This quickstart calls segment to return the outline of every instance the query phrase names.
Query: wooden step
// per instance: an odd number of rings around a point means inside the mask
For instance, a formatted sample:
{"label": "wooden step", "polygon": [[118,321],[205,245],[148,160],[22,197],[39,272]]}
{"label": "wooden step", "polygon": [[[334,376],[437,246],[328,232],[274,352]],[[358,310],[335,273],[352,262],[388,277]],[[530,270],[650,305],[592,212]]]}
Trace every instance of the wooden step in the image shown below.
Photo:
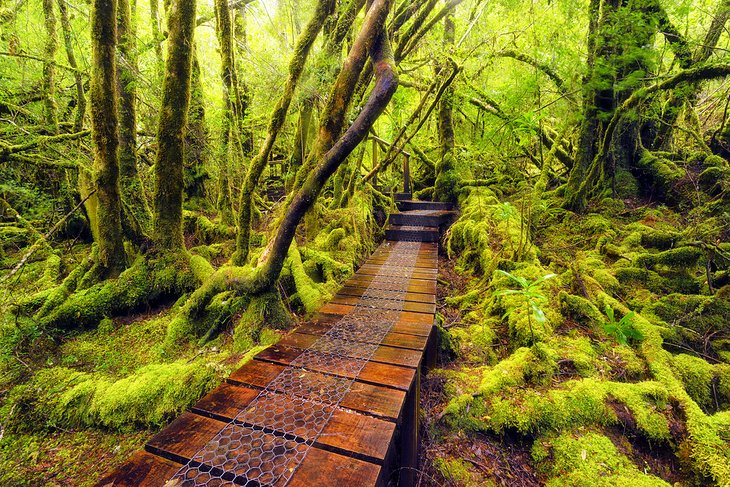
{"label": "wooden step", "polygon": [[440,237],[439,231],[438,227],[416,226],[409,226],[389,225],[386,229],[385,236],[386,240],[397,241],[433,242],[438,242]]}
{"label": "wooden step", "polygon": [[445,210],[449,211],[454,209],[454,205],[451,203],[436,202],[412,200],[405,200],[401,201],[397,201],[397,205],[400,211],[423,210]]}
{"label": "wooden step", "polygon": [[457,212],[445,210],[415,210],[389,214],[389,222],[391,225],[404,226],[421,226],[440,227],[455,218]]}

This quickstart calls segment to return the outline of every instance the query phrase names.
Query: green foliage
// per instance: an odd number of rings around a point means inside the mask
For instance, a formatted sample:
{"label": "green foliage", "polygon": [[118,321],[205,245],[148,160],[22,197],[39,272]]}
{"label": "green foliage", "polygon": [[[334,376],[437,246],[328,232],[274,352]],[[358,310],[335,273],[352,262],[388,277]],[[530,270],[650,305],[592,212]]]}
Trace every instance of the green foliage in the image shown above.
{"label": "green foliage", "polygon": [[623,316],[620,320],[616,320],[613,308],[607,304],[605,308],[605,313],[608,318],[602,325],[605,332],[616,340],[620,345],[628,345],[630,342],[635,343],[640,341],[644,338],[640,331],[635,328],[633,321],[635,314],[633,311]]}
{"label": "green foliage", "polygon": [[[532,325],[532,319],[544,328],[547,319],[541,305],[547,301],[547,298],[541,291],[542,284],[547,280],[556,277],[556,274],[547,274],[532,281],[520,276],[516,276],[500,269],[496,272],[509,278],[520,287],[516,290],[510,289],[496,292],[494,296],[516,296],[522,300],[524,304],[528,309],[528,319],[530,330],[531,338],[534,344],[535,337]],[[506,312],[503,318],[508,317],[514,310],[514,308]]]}

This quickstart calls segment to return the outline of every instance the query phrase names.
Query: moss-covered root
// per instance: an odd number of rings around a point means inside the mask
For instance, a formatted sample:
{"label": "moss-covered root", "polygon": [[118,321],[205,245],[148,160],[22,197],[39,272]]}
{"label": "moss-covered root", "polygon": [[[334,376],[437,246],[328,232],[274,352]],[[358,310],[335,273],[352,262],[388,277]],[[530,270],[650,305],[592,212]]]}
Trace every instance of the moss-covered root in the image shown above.
{"label": "moss-covered root", "polygon": [[307,275],[302,262],[301,255],[295,243],[291,244],[288,254],[288,260],[290,269],[296,289],[296,293],[292,297],[292,301],[298,300],[307,313],[312,313],[319,309],[323,303],[332,298],[332,296],[321,285],[316,283]]}
{"label": "moss-covered root", "polygon": [[86,275],[93,265],[95,251],[92,251],[91,255],[81,263],[65,278],[61,284],[48,292],[44,294],[44,298],[40,307],[34,317],[37,321],[45,317],[53,310],[64,302],[72,292],[76,290],[82,278]]}
{"label": "moss-covered root", "polygon": [[101,427],[124,431],[139,427],[160,426],[186,409],[218,383],[216,369],[199,362],[180,361],[167,364],[155,364],[146,366],[126,378],[115,381],[100,374],[81,372],[61,367],[40,370],[30,382],[12,389],[5,404],[0,410],[0,416],[4,417],[3,425],[11,431],[23,429],[37,429],[52,425],[69,428],[86,427]]}
{"label": "moss-covered root", "polygon": [[123,314],[164,299],[176,297],[194,288],[200,277],[207,275],[211,270],[209,265],[205,266],[201,257],[190,258],[187,254],[170,253],[159,257],[152,261],[148,261],[141,257],[136,260],[130,268],[125,271],[116,279],[106,281],[74,293],[59,305],[55,307],[42,317],[41,322],[44,326],[66,329],[95,326],[104,318]]}
{"label": "moss-covered root", "polygon": [[285,329],[292,325],[293,320],[278,291],[272,291],[252,298],[234,329],[234,348],[238,351],[245,351],[258,343],[264,344],[272,340],[267,339],[265,329]]}
{"label": "moss-covered root", "polygon": [[[647,362],[651,373],[679,403],[685,413],[688,436],[684,448],[696,471],[715,480],[720,485],[730,485],[730,449],[727,441],[730,430],[730,425],[719,415],[707,416],[688,391],[680,378],[672,370],[672,355],[663,348],[663,341],[659,327],[653,325],[640,314],[635,314],[634,324],[644,337],[640,345],[640,350]],[[630,312],[623,304],[606,294],[601,294],[598,299],[622,313]]]}

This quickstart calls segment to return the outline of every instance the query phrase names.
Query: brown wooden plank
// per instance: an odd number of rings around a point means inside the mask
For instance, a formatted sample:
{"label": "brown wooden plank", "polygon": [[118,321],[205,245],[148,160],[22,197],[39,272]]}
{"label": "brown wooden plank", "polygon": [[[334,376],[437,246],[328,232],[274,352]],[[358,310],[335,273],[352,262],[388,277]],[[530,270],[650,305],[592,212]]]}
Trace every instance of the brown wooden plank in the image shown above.
{"label": "brown wooden plank", "polygon": [[145,447],[147,451],[171,460],[185,464],[209,441],[224,427],[227,423],[188,412],[185,412],[164,429],[148,441]]}
{"label": "brown wooden plank", "polygon": [[383,385],[406,391],[410,388],[416,374],[416,369],[403,367],[375,362],[368,362],[363,368],[357,377],[359,380],[376,384]]}
{"label": "brown wooden plank", "polygon": [[402,334],[394,332],[390,332],[383,340],[383,344],[392,347],[416,350],[421,352],[425,350],[428,342],[428,336],[419,336]]}
{"label": "brown wooden plank", "polygon": [[379,346],[371,359],[373,361],[415,368],[420,365],[422,358],[422,354],[420,351],[386,346]]}
{"label": "brown wooden plank", "polygon": [[264,388],[281,373],[283,368],[277,365],[259,361],[251,361],[232,373],[226,381],[235,384],[241,384]]}
{"label": "brown wooden plank", "polygon": [[395,432],[395,423],[356,413],[338,408],[333,414],[329,422],[316,442],[326,447],[336,448],[342,452],[350,452],[367,456],[366,460],[382,465],[386,457]]}
{"label": "brown wooden plank", "polygon": [[[436,309],[435,304],[423,303],[408,301],[403,301],[402,305],[404,310],[416,313],[426,313],[435,314]],[[335,305],[340,304],[353,306],[360,302],[361,298],[358,297],[339,294],[334,297],[330,303]]]}
{"label": "brown wooden plank", "polygon": [[236,417],[261,391],[244,386],[224,383],[205,396],[191,408],[193,412],[218,419],[222,421],[229,421]]}
{"label": "brown wooden plank", "polygon": [[[434,269],[436,266],[434,257],[418,257],[414,262],[414,268],[419,269]],[[367,259],[363,265],[383,265],[388,263],[389,257],[387,256],[375,256]]]}
{"label": "brown wooden plank", "polygon": [[[426,280],[410,279],[405,290],[405,291],[409,292],[427,294],[435,294],[436,290],[436,280]],[[345,287],[349,285],[363,287],[371,287],[375,275],[355,274],[344,283]],[[378,288],[375,284],[374,288]]]}
{"label": "brown wooden plank", "polygon": [[[340,319],[342,315],[324,314],[319,314],[314,317],[312,321],[297,328],[298,333],[317,335],[323,335]],[[403,334],[428,337],[431,333],[433,325],[433,320],[423,323],[402,320],[396,323],[390,332]]]}
{"label": "brown wooden plank", "polygon": [[366,413],[392,421],[397,420],[400,416],[406,396],[406,392],[401,390],[392,389],[356,381],[353,384],[351,389],[340,404],[342,407]]}
{"label": "brown wooden plank", "polygon": [[[409,388],[415,373],[415,369],[377,362],[368,362],[356,377],[352,371],[339,367],[339,360],[328,361],[329,356],[322,354],[322,360],[308,366],[307,370],[327,374],[331,374],[350,379],[356,378],[362,381],[393,388],[404,390]],[[290,347],[282,346],[277,348],[271,347],[257,357],[254,363],[258,361],[269,360],[278,364],[287,365],[300,354],[301,350]]]}
{"label": "brown wooden plank", "polygon": [[138,450],[127,461],[104,477],[95,484],[95,487],[128,487],[151,486],[162,486],[180,469],[182,465],[167,459],[152,454],[142,450]]}
{"label": "brown wooden plank", "polygon": [[311,448],[306,457],[294,474],[292,478],[287,485],[291,487],[334,486],[338,487],[347,486],[374,486],[378,481],[381,469],[378,465],[315,448]]}
{"label": "brown wooden plank", "polygon": [[[283,363],[289,363],[305,349],[309,347],[322,336],[305,333],[300,333],[297,330],[287,335],[276,344],[261,352],[257,357],[259,359]],[[421,359],[421,354],[416,351],[399,348],[381,346],[377,348],[370,360],[377,362],[408,367],[417,367]]]}

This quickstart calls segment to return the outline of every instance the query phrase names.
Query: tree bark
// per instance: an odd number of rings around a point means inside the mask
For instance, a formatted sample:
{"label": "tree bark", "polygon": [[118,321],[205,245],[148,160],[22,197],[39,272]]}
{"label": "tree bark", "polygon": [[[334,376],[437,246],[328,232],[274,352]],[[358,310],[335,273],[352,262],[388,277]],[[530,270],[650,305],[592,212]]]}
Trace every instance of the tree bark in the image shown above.
{"label": "tree bark", "polygon": [[164,62],[162,50],[162,43],[163,39],[160,28],[159,7],[159,0],[150,0],[150,19],[153,39],[152,42],[155,50],[156,68],[156,72],[158,79],[162,79],[164,72]]}
{"label": "tree bark", "polygon": [[158,149],[155,167],[155,182],[153,228],[153,240],[158,250],[184,250],[182,218],[183,188],[183,165],[185,132],[187,125],[190,99],[196,0],[173,0],[170,5],[168,21],[168,48],[163,85],[163,94],[157,133]]}
{"label": "tree bark", "polygon": [[208,132],[205,121],[205,101],[203,97],[203,89],[201,75],[196,47],[194,44],[192,51],[191,92],[189,109],[184,148],[184,190],[187,197],[194,198],[204,198],[205,191],[204,184],[209,177],[207,172],[208,138]]}
{"label": "tree bark", "polygon": [[121,201],[119,189],[118,142],[117,92],[116,75],[116,16],[117,4],[116,0],[94,0],[92,4],[91,22],[92,70],[90,95],[91,107],[92,137],[95,143],[94,164],[94,185],[97,191],[96,196],[98,203],[96,223],[99,252],[99,264],[112,276],[117,275],[126,265],[121,222]]}
{"label": "tree bark", "polygon": [[[299,222],[314,203],[331,175],[368,134],[373,124],[385,109],[398,86],[395,63],[385,27],[385,20],[389,12],[390,0],[373,0],[360,31],[346,60],[329,97],[330,101],[323,112],[318,138],[309,157],[316,160],[312,170],[289,204],[273,241],[264,254],[264,260],[256,277],[255,289],[262,290],[272,285],[279,276],[283,263]],[[375,70],[376,83],[367,102],[353,124],[340,137],[359,77],[369,53]]]}

